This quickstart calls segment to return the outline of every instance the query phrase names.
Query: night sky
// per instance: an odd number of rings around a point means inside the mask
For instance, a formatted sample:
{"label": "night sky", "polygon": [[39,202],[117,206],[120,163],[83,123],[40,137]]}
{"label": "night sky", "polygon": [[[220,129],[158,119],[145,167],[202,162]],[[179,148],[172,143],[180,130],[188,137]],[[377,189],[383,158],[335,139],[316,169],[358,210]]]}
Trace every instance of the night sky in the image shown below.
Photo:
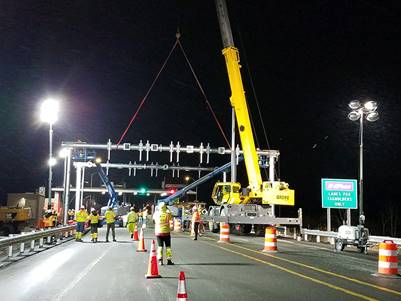
{"label": "night sky", "polygon": [[[349,101],[371,99],[378,102],[380,118],[376,123],[365,122],[365,179],[364,200],[368,226],[381,235],[382,223],[392,213],[398,216],[401,211],[399,191],[401,176],[400,168],[401,106],[401,24],[400,20],[401,4],[397,1],[271,1],[239,1],[227,1],[235,43],[240,52],[245,89],[260,148],[267,148],[257,110],[255,98],[259,101],[270,147],[281,151],[280,177],[296,190],[296,208],[281,208],[280,215],[293,215],[298,206],[304,209],[305,224],[314,227],[325,224],[325,211],[321,210],[320,178],[358,178],[358,123],[347,119]],[[231,111],[228,99],[230,95],[214,1],[0,1],[0,117],[1,123],[0,146],[0,201],[5,202],[6,193],[32,191],[47,183],[48,126],[39,123],[37,113],[41,99],[48,95],[59,95],[63,97],[61,118],[54,126],[54,148],[58,149],[62,141],[82,141],[105,144],[109,138],[116,143],[175,42],[175,34],[178,26],[182,32],[181,42],[227,135],[230,129]],[[176,49],[123,142],[138,143],[140,139],[160,144],[180,141],[181,145],[207,143],[216,146],[226,145],[180,51]],[[125,181],[134,187],[142,184],[157,189],[163,177],[150,179],[145,172],[132,179],[116,171],[114,181]],[[136,153],[119,153],[111,161],[125,163],[139,159]],[[55,170],[54,184],[60,186],[62,182],[62,163]],[[210,200],[211,183],[201,188],[201,199]],[[213,167],[225,163],[230,158],[217,158],[212,163]],[[168,164],[167,155],[150,160]],[[239,170],[243,185],[247,184],[242,165]],[[339,210],[332,218],[338,223],[341,216]],[[178,182],[165,174],[168,182]],[[396,222],[400,235],[400,219]],[[352,219],[356,223],[356,211]]]}

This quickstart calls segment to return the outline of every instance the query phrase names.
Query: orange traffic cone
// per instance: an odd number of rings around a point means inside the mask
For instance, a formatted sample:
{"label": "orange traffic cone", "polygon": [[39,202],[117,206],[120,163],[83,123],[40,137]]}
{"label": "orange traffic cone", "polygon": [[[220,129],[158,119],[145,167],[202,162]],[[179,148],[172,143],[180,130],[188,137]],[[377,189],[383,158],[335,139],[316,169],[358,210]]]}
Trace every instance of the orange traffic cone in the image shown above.
{"label": "orange traffic cone", "polygon": [[133,235],[133,240],[135,241],[139,241],[138,234],[137,226],[135,223]]}
{"label": "orange traffic cone", "polygon": [[179,276],[177,292],[176,300],[179,301],[187,301],[186,283],[185,280],[185,274],[182,270],[179,274]]}
{"label": "orange traffic cone", "polygon": [[152,240],[152,243],[150,255],[148,265],[148,271],[145,275],[146,278],[161,278],[161,277],[158,272],[157,256],[156,255],[155,242],[156,241]]}
{"label": "orange traffic cone", "polygon": [[144,238],[143,229],[141,229],[140,238],[138,245],[137,252],[147,252],[147,248],[146,250],[145,245]]}

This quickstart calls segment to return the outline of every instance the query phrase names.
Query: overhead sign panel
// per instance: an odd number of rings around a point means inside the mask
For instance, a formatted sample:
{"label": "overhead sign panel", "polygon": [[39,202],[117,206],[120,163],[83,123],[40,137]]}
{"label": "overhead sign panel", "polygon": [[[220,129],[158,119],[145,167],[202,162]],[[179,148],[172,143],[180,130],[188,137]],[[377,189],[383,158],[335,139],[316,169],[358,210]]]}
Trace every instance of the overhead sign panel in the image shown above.
{"label": "overhead sign panel", "polygon": [[341,179],[321,179],[322,199],[322,208],[352,209],[357,209],[357,180]]}

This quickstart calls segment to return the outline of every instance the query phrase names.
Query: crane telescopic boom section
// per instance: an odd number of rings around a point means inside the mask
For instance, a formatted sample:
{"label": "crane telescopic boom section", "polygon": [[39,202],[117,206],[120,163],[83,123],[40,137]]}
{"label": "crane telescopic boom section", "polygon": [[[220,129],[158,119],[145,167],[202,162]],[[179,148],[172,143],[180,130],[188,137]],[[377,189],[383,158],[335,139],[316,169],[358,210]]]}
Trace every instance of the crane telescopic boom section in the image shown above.
{"label": "crane telescopic boom section", "polygon": [[255,146],[251,124],[240,71],[240,61],[238,49],[235,48],[230,25],[227,8],[225,0],[216,0],[216,7],[220,28],[224,48],[222,52],[225,58],[226,65],[231,89],[231,93],[230,102],[235,111],[238,129],[240,135],[241,145],[244,153],[244,157],[248,178],[249,179],[250,197],[262,197],[260,193],[262,184],[262,179],[258,162],[258,158]]}

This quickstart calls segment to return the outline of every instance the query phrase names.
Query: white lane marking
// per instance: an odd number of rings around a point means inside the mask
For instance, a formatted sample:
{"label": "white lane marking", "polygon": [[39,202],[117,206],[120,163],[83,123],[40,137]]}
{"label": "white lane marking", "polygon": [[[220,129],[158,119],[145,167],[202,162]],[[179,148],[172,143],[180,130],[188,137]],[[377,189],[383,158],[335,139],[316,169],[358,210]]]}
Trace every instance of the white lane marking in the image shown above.
{"label": "white lane marking", "polygon": [[282,242],[290,244],[298,245],[302,247],[305,247],[315,249],[319,249],[327,251],[332,251],[328,248],[321,247],[309,245],[296,243],[297,242],[293,242],[286,240],[281,240],[281,239],[277,241]]}
{"label": "white lane marking", "polygon": [[[302,247],[304,246],[308,248],[325,250],[326,251],[331,251],[331,249],[322,247],[309,245],[303,244],[297,243],[299,242],[294,242],[286,240],[278,239],[279,242],[282,242],[290,244],[298,245]],[[245,242],[250,243],[259,243],[258,238],[258,237],[239,238],[235,236],[230,236],[231,240],[235,242],[236,240]],[[260,239],[263,239],[263,237],[260,237]],[[218,234],[214,235],[217,236],[218,236]]]}
{"label": "white lane marking", "polygon": [[235,237],[236,238],[231,237],[233,241],[237,241],[250,242],[248,240],[243,238],[239,238]]}
{"label": "white lane marking", "polygon": [[54,297],[52,300],[57,301],[61,300],[66,294],[76,286],[81,279],[85,277],[100,260],[108,253],[111,248],[112,247],[110,247],[103,252],[100,257],[99,257],[88,265],[87,265],[85,269],[80,272],[59,295]]}

